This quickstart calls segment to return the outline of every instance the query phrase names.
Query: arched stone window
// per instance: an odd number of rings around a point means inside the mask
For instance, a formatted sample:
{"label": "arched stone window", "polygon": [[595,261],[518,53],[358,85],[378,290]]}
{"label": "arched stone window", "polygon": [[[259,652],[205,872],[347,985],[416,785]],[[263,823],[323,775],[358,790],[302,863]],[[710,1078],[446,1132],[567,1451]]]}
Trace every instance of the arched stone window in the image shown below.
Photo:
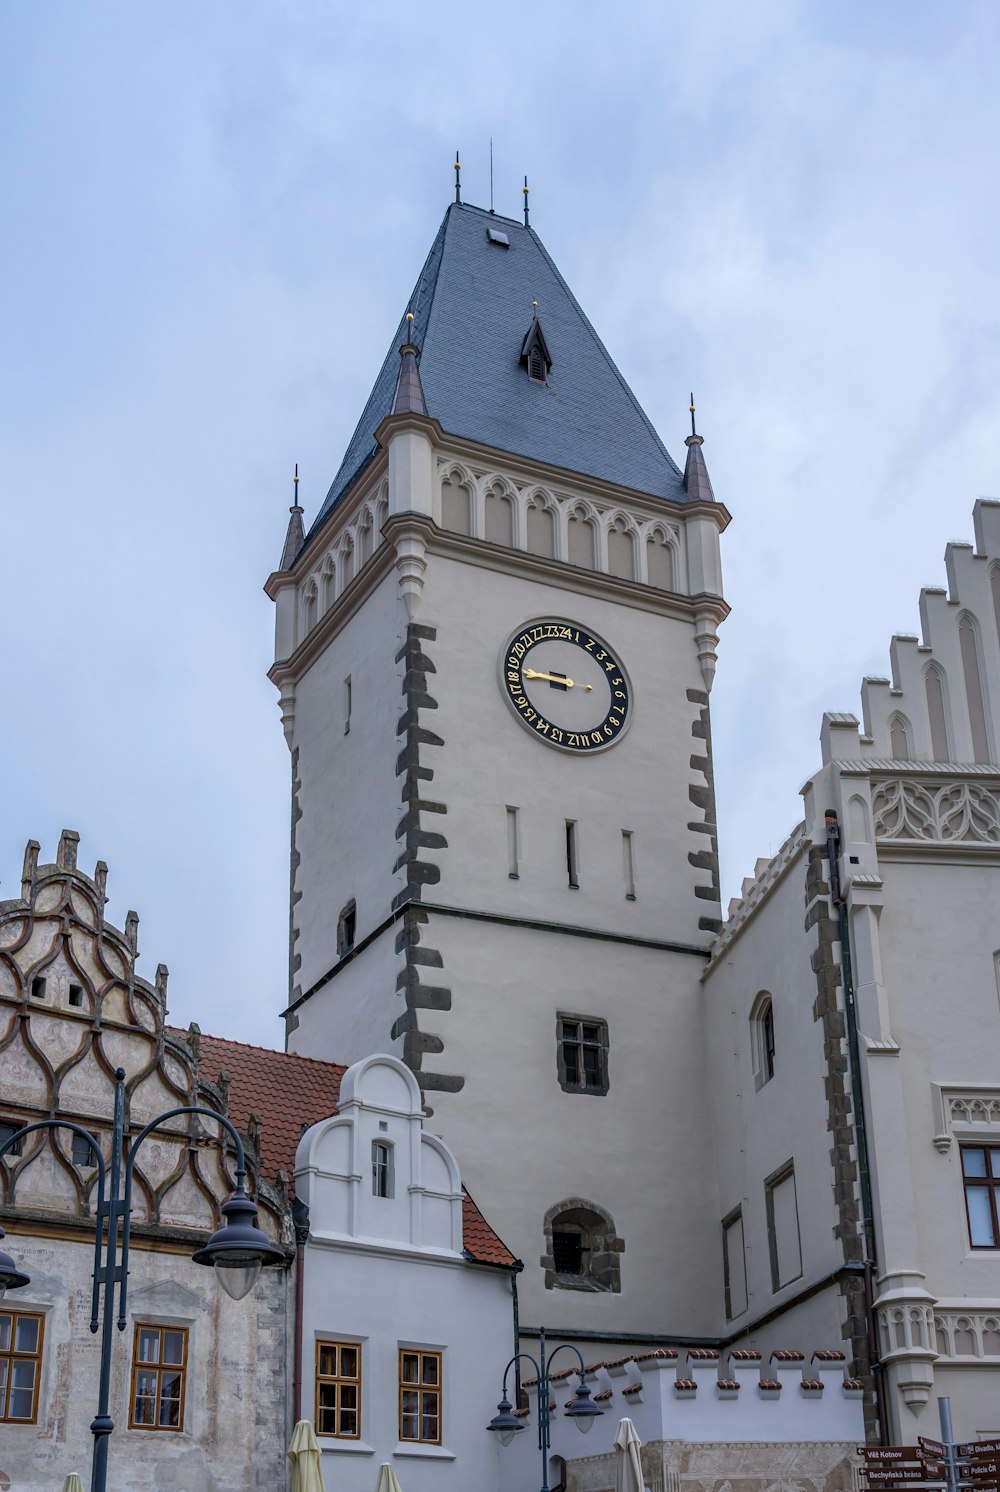
{"label": "arched stone window", "polygon": [[442,526],[449,531],[467,535],[471,535],[471,495],[466,487],[460,483],[452,476],[445,479],[442,485]]}
{"label": "arched stone window", "polygon": [[554,514],[551,509],[543,505],[539,499],[528,504],[526,528],[527,550],[534,554],[550,558],[555,556],[555,537]]}
{"label": "arched stone window", "polygon": [[370,515],[366,515],[362,522],[359,532],[358,557],[359,571],[366,564],[371,557],[372,551],[372,527]]}
{"label": "arched stone window", "polygon": [[311,578],[306,587],[303,599],[303,638],[308,635],[315,625],[317,617],[317,604],[318,588],[315,578]]}
{"label": "arched stone window", "polygon": [[979,658],[978,628],[974,619],[968,612],[960,618],[958,629],[974,759],[978,763],[987,763],[991,760],[984,696]]}
{"label": "arched stone window", "polygon": [[672,548],[659,534],[650,536],[647,542],[647,578],[649,584],[666,591],[672,591],[674,587],[674,572]]}
{"label": "arched stone window", "polygon": [[889,721],[890,752],[893,759],[900,761],[908,761],[912,759],[909,727],[906,718],[896,712]]}
{"label": "arched stone window", "polygon": [[775,1038],[773,1005],[771,993],[761,990],[755,998],[750,1014],[751,1050],[752,1063],[755,1079],[755,1085],[758,1090],[774,1077]]}
{"label": "arched stone window", "polygon": [[633,536],[622,519],[617,519],[608,530],[607,540],[608,550],[608,572],[613,575],[631,580],[635,580],[635,546]]}
{"label": "arched stone window", "polygon": [[595,529],[593,524],[584,514],[577,512],[570,515],[568,521],[568,563],[583,568],[594,569],[596,564],[595,549]]}
{"label": "arched stone window", "polygon": [[492,489],[486,493],[485,506],[485,538],[489,542],[509,547],[514,546],[514,508],[510,497],[501,490]]}
{"label": "arched stone window", "polygon": [[334,558],[332,554],[328,554],[324,562],[322,574],[321,604],[324,614],[330,607],[336,598],[336,567]]}
{"label": "arched stone window", "polygon": [[545,1252],[540,1260],[545,1273],[545,1287],[620,1293],[620,1259],[625,1247],[623,1240],[617,1236],[611,1215],[595,1204],[580,1198],[570,1198],[546,1212],[544,1224]]}
{"label": "arched stone window", "polygon": [[932,750],[932,760],[937,761],[948,761],[950,757],[944,687],[944,675],[939,665],[930,663],[925,672],[925,686]]}

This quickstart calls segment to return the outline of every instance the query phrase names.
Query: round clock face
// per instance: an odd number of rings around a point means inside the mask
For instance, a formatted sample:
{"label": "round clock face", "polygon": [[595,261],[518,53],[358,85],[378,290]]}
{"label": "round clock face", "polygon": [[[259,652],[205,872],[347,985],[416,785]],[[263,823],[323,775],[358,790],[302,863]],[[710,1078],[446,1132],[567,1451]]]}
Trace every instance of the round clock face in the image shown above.
{"label": "round clock face", "polygon": [[501,659],[501,683],[506,700],[523,725],[545,743],[570,752],[592,752],[606,749],[617,741],[630,722],[632,703],[627,674],[613,651],[601,639],[579,625],[563,619],[545,618],[529,622],[509,639]]}

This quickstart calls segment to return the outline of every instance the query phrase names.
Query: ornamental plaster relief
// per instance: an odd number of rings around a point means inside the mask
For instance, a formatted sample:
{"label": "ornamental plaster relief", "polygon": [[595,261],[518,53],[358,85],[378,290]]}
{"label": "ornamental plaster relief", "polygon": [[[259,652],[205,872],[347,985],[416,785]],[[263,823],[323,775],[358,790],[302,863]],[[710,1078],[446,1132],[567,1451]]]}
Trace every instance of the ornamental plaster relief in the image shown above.
{"label": "ornamental plaster relief", "polygon": [[[645,1484],[650,1492],[855,1492],[859,1485],[854,1444],[807,1441],[792,1445],[776,1442],[690,1444],[676,1440],[643,1444],[641,1455]],[[576,1459],[568,1463],[568,1492],[611,1492],[614,1486],[614,1459],[611,1454]]]}
{"label": "ornamental plaster relief", "polygon": [[926,841],[944,843],[969,843],[1000,844],[1000,793],[977,782],[924,783],[901,778],[873,784],[872,799],[876,839]]}
{"label": "ornamental plaster relief", "polygon": [[954,1138],[994,1140],[1000,1131],[1000,1085],[986,1084],[974,1086],[931,1084],[935,1122],[934,1145],[943,1154],[950,1150]]}
{"label": "ornamental plaster relief", "polygon": [[940,1301],[935,1308],[934,1315],[936,1343],[939,1359],[959,1366],[978,1363],[995,1366],[1000,1364],[1000,1300],[988,1308],[971,1309],[968,1301],[952,1307]]}

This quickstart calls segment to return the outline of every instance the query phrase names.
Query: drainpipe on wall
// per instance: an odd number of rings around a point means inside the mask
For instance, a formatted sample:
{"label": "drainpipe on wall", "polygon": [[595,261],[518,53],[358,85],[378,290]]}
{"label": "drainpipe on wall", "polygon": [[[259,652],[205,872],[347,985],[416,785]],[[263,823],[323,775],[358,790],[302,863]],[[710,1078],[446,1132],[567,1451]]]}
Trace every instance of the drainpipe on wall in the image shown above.
{"label": "drainpipe on wall", "polygon": [[858,1158],[864,1244],[864,1293],[869,1359],[874,1381],[881,1443],[889,1445],[890,1438],[883,1372],[879,1354],[877,1327],[874,1310],[874,1276],[877,1263],[870,1161],[864,1100],[861,1079],[861,1068],[847,901],[841,885],[839,871],[840,832],[836,812],[826,811],[825,820],[831,899],[837,910],[845,997],[845,1008],[856,1142]]}
{"label": "drainpipe on wall", "polygon": [[302,1417],[302,1370],[304,1271],[305,1248],[309,1235],[309,1211],[307,1205],[295,1197],[292,1206],[292,1216],[296,1242],[296,1272],[294,1306],[293,1411],[293,1424],[298,1422]]}
{"label": "drainpipe on wall", "polygon": [[524,1267],[523,1262],[517,1259],[511,1269],[512,1306],[513,1318],[513,1354],[515,1358],[515,1388],[516,1392],[515,1403],[520,1408],[521,1383],[520,1364],[520,1347],[519,1304],[517,1284],[517,1277]]}

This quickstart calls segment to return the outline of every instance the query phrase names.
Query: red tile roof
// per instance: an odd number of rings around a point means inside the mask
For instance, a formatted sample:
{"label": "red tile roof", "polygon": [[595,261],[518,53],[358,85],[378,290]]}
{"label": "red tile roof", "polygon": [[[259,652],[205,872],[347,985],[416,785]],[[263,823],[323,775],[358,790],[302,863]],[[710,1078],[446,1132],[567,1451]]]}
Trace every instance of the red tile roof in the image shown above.
{"label": "red tile roof", "polygon": [[[199,1067],[202,1076],[213,1083],[223,1071],[229,1078],[229,1118],[245,1133],[251,1113],[259,1114],[261,1122],[260,1148],[262,1173],[273,1181],[282,1170],[292,1179],[297,1148],[304,1128],[338,1113],[340,1083],[347,1068],[343,1065],[251,1045],[203,1034],[200,1038]],[[471,1197],[463,1188],[463,1245],[474,1261],[510,1267],[518,1261],[489,1225]],[[187,1032],[167,1027],[167,1034],[186,1041]]]}

